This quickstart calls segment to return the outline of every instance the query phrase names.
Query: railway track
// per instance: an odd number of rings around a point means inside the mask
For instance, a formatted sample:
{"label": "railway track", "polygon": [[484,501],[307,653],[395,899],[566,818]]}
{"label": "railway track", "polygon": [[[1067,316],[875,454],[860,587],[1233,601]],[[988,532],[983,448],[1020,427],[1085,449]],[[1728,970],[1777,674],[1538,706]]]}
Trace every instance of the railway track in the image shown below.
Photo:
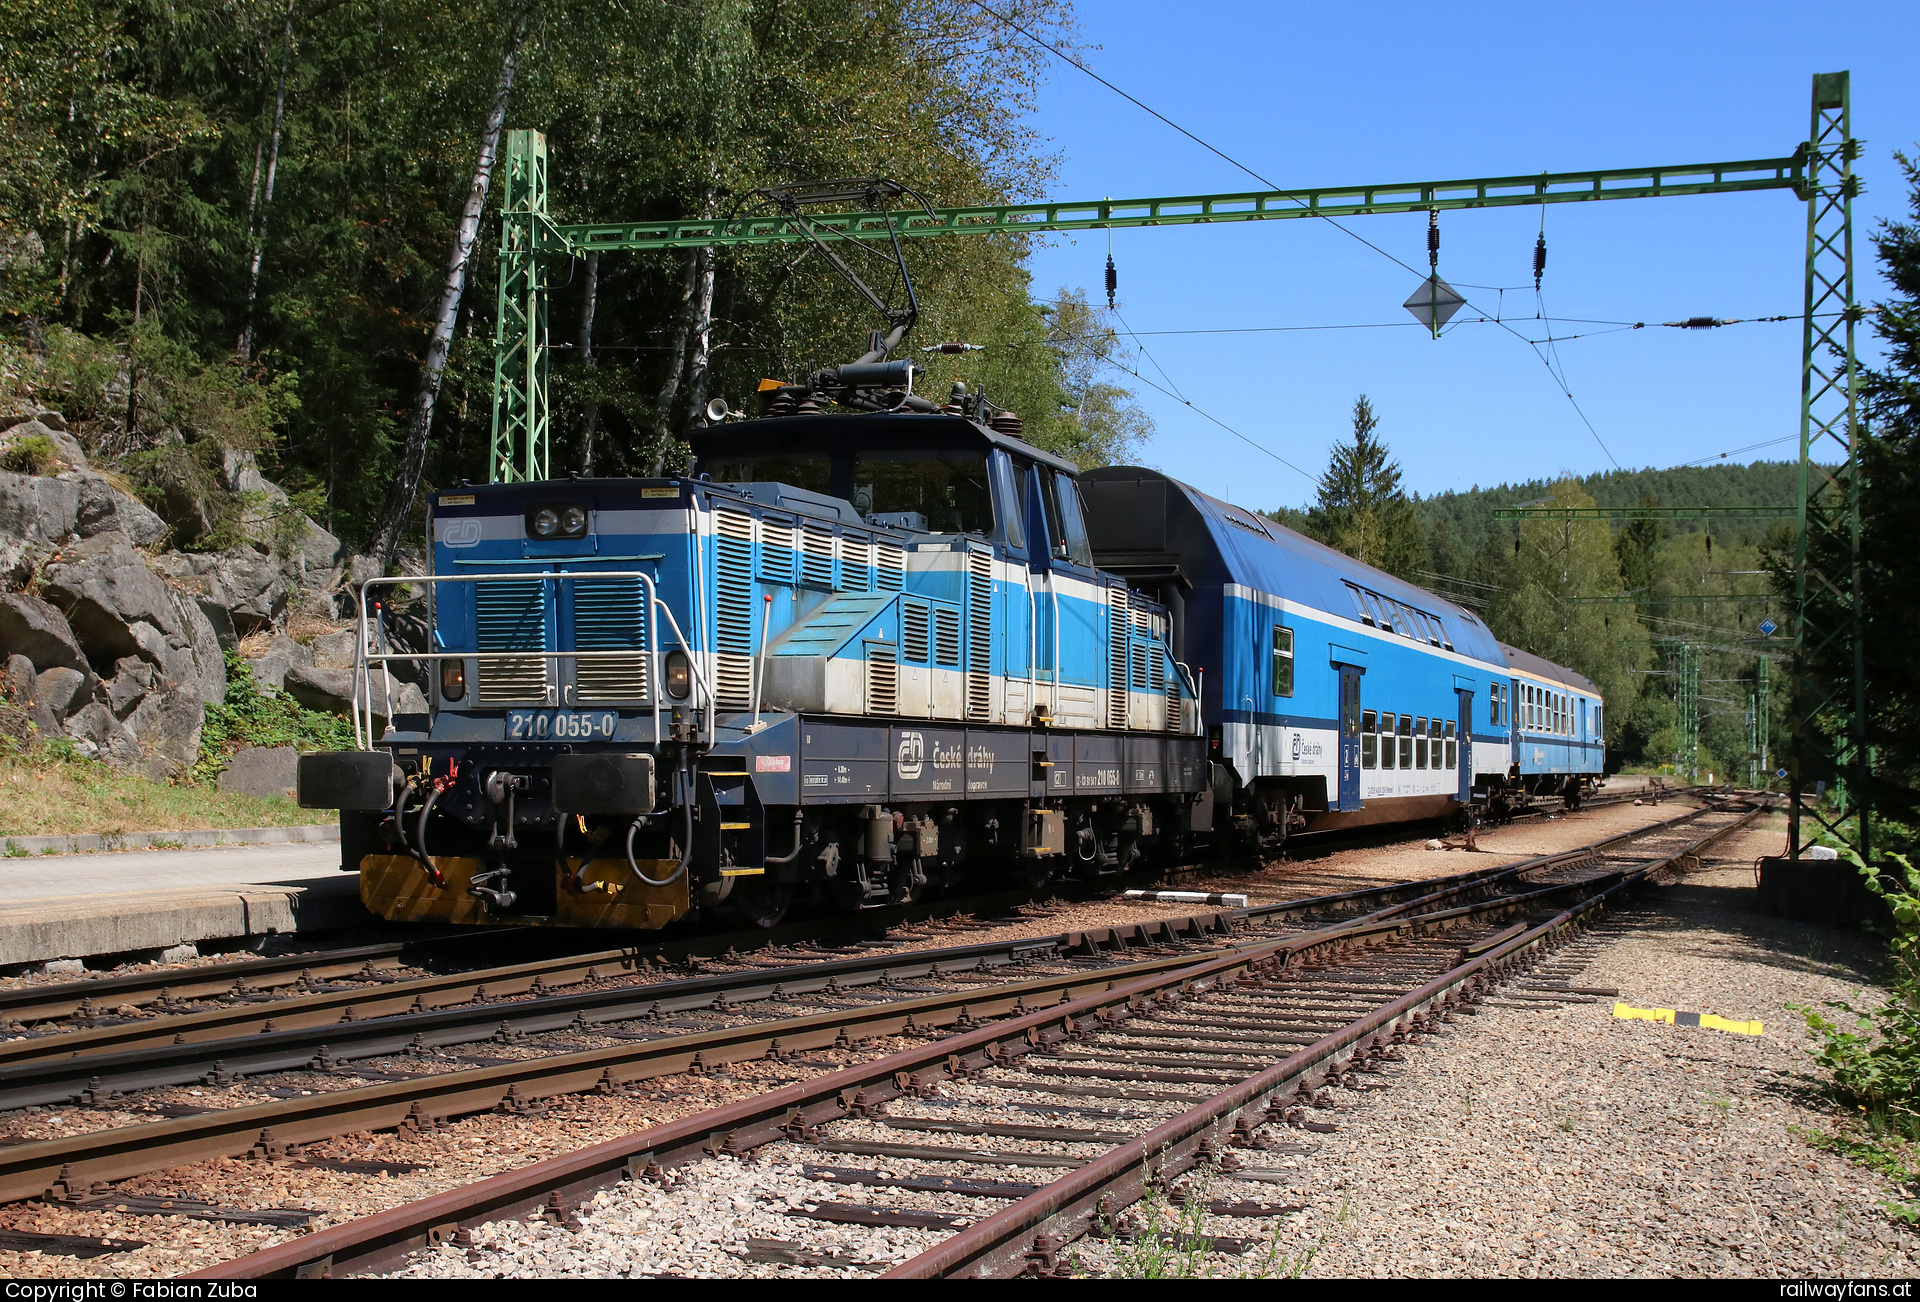
{"label": "railway track", "polygon": [[[0,1042],[0,1110],[60,1103],[106,1104],[120,1096],[170,1085],[231,1083],[240,1078],[315,1067],[334,1074],[352,1063],[396,1055],[435,1060],[447,1049],[491,1040],[507,1043],[559,1032],[585,1032],[611,1024],[838,993],[1063,955],[1119,953],[1174,936],[1201,937],[1238,928],[1270,929],[1341,911],[1425,906],[1582,858],[1587,849],[1444,878],[1144,924],[918,952],[906,957],[878,947],[847,958],[816,959],[778,948],[733,957],[717,972],[673,978],[632,948],[566,956],[531,963],[416,978],[385,976],[378,985],[302,982],[306,993],[266,998],[236,987],[219,1007],[155,1018],[127,1019],[58,1034]],[[1676,825],[1698,815],[1691,812],[1667,822]],[[433,1066],[458,1067],[459,1058]]]}
{"label": "railway track", "polygon": [[[465,973],[497,997],[516,997],[532,990],[536,980],[546,987],[574,984],[590,970],[607,972],[701,960],[719,953],[774,949],[798,943],[879,941],[911,924],[960,919],[959,926],[989,926],[977,916],[1010,912],[1041,902],[1047,893],[1022,890],[888,907],[787,923],[775,928],[672,936],[631,946],[583,951],[566,942],[577,934],[525,927],[459,931],[370,944],[309,949],[287,954],[0,989],[0,1028],[30,1036],[127,1026],[132,1020],[113,1010],[158,1008],[164,1013],[192,1011],[195,1004],[228,1006],[236,1002],[264,1009],[272,999],[311,995],[317,985],[364,991],[365,999],[339,1005],[354,1007],[357,1018],[390,1012],[390,989],[411,978],[406,1001],[420,995],[430,1007],[457,1000],[440,998],[434,986],[457,990]],[[1330,834],[1326,850],[1408,839],[1403,827],[1395,833]],[[73,1040],[63,1052],[91,1053],[93,1043],[129,1049],[141,1041],[138,1033]],[[172,1025],[168,1032],[193,1040],[210,1038],[227,1023],[212,1017],[203,1023]],[[0,1041],[0,1065],[38,1056],[10,1041]],[[1589,798],[1583,808],[1631,802],[1639,792]],[[259,1019],[285,1027],[303,1015],[289,1007],[286,1018],[266,1012]],[[517,948],[528,951],[525,962],[501,965],[497,959]],[[1063,880],[1047,889],[1075,894],[1076,883]],[[1103,894],[1109,883],[1091,884]]]}
{"label": "railway track", "polygon": [[[245,1145],[271,1159],[307,1134],[389,1126],[509,1103],[578,1090],[616,1091],[643,1077],[899,1034],[921,1040],[906,1049],[276,1246],[201,1273],[210,1279],[359,1272],[393,1267],[417,1250],[464,1236],[479,1263],[487,1257],[471,1230],[546,1207],[556,1222],[576,1221],[580,1198],[626,1180],[673,1179],[694,1187],[714,1162],[760,1154],[803,1171],[821,1195],[792,1222],[903,1228],[929,1240],[926,1249],[891,1272],[902,1277],[1052,1273],[1062,1269],[1061,1247],[1088,1231],[1124,1232],[1122,1214],[1150,1184],[1166,1186],[1198,1167],[1217,1171],[1216,1187],[1236,1183],[1235,1154],[1284,1143],[1335,1087],[1365,1085],[1378,1069],[1469,1011],[1499,983],[1513,985],[1612,900],[1655,874],[1678,869],[1765,809],[1717,806],[1562,854],[1446,880],[1347,918],[1326,922],[1327,900],[1264,932],[1245,917],[1233,931],[1153,945],[1122,967],[1099,953],[1068,954],[958,990],[897,989],[864,1005],[778,1015],[502,1067],[482,1067],[415,1082],[381,1082],[287,1111],[259,1136],[267,1112],[250,1108],[0,1151],[0,1196],[17,1198],[47,1178],[57,1198],[97,1198],[93,1183]],[[852,1184],[896,1195],[884,1206],[836,1199],[830,1190]],[[924,1206],[934,1196],[974,1199],[980,1213],[963,1217]],[[1561,986],[1536,980],[1516,997],[1560,997]],[[803,1242],[776,1249],[776,1260],[807,1260]],[[1091,1127],[1072,1119],[1086,1113],[1120,1124]],[[885,1169],[847,1166],[863,1156]]]}

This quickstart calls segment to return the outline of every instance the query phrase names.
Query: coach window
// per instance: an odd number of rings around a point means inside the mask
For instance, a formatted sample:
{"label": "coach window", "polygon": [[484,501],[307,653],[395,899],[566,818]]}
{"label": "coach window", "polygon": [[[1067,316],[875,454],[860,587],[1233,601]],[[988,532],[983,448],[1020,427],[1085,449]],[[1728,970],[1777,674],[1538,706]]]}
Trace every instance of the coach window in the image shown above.
{"label": "coach window", "polygon": [[1430,750],[1431,768],[1440,769],[1447,766],[1443,763],[1443,722],[1438,716],[1429,721],[1428,735],[1430,740]]}
{"label": "coach window", "polygon": [[1500,720],[1499,714],[1498,691],[1497,686],[1491,689],[1488,694],[1488,704],[1489,708],[1488,721],[1489,726],[1498,727]]}
{"label": "coach window", "polygon": [[1273,630],[1272,671],[1272,694],[1279,697],[1291,697],[1294,689],[1294,631],[1288,627],[1276,624]]}
{"label": "coach window", "polygon": [[1414,768],[1423,769],[1428,768],[1428,739],[1427,735],[1428,721],[1424,716],[1415,719],[1414,732]]}
{"label": "coach window", "polygon": [[1413,768],[1413,740],[1412,733],[1413,717],[1402,714],[1399,719],[1398,740],[1399,766],[1402,770]]}
{"label": "coach window", "polygon": [[1396,715],[1392,712],[1383,712],[1380,716],[1380,767],[1384,770],[1392,770],[1396,768],[1397,747],[1394,737],[1396,726]]}
{"label": "coach window", "polygon": [[1376,734],[1378,725],[1377,712],[1373,710],[1362,711],[1361,734],[1361,766],[1365,769],[1373,769],[1377,767],[1378,748],[1378,738]]}
{"label": "coach window", "polygon": [[1448,720],[1444,727],[1445,765],[1446,769],[1453,770],[1457,768],[1458,743],[1456,736],[1456,725],[1454,721]]}

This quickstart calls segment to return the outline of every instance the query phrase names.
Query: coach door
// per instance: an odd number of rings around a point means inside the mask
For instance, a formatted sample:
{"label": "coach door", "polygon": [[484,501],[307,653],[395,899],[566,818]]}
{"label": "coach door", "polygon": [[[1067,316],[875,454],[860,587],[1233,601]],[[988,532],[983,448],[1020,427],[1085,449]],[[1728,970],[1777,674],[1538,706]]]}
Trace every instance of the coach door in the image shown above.
{"label": "coach door", "polygon": [[1458,705],[1458,776],[1457,799],[1464,804],[1470,800],[1474,777],[1472,750],[1473,711],[1474,693],[1467,689],[1456,689]]}
{"label": "coach door", "polygon": [[1349,665],[1339,665],[1339,791],[1338,808],[1345,811],[1359,810],[1362,805],[1360,794],[1360,683],[1363,670]]}

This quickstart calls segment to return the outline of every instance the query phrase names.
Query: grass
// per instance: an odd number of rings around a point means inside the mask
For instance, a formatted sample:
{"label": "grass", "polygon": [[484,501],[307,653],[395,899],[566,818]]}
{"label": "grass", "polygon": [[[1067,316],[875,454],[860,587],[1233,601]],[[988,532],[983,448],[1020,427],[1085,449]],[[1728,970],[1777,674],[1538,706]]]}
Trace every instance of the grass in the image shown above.
{"label": "grass", "polygon": [[[173,831],[241,827],[312,825],[333,822],[334,812],[303,809],[289,799],[261,799],[221,792],[211,784],[177,786],[154,782],[95,761],[54,756],[43,747],[31,752],[0,756],[0,837],[92,833],[114,835],[140,831]],[[8,857],[18,857],[13,849],[6,850]]]}
{"label": "grass", "polygon": [[[1306,1275],[1327,1240],[1328,1232],[1295,1257],[1281,1251],[1282,1223],[1276,1222],[1265,1244],[1244,1254],[1239,1261],[1222,1269],[1207,1262],[1207,1204],[1213,1180],[1212,1169],[1202,1164],[1179,1181],[1184,1197],[1177,1206],[1160,1187],[1149,1187],[1140,1201],[1115,1224],[1102,1216],[1099,1229],[1114,1243],[1114,1262],[1107,1278],[1144,1279],[1299,1279]],[[1069,1254],[1075,1276],[1084,1277],[1091,1273],[1075,1253]],[[1336,1213],[1336,1223],[1345,1223],[1351,1212],[1345,1199]]]}

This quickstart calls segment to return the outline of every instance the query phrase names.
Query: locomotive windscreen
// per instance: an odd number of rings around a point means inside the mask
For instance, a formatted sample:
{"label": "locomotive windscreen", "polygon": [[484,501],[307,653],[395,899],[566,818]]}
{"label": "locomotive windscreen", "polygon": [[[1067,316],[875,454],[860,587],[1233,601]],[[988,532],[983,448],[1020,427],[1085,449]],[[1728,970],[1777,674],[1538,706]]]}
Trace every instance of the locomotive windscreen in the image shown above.
{"label": "locomotive windscreen", "polygon": [[706,463],[705,471],[713,480],[723,483],[779,483],[823,494],[832,492],[832,460],[829,453],[796,451],[761,455],[737,455],[717,457]]}
{"label": "locomotive windscreen", "polygon": [[854,453],[852,502],[863,518],[887,517],[928,532],[991,534],[994,520],[985,454],[968,450],[864,450]]}

